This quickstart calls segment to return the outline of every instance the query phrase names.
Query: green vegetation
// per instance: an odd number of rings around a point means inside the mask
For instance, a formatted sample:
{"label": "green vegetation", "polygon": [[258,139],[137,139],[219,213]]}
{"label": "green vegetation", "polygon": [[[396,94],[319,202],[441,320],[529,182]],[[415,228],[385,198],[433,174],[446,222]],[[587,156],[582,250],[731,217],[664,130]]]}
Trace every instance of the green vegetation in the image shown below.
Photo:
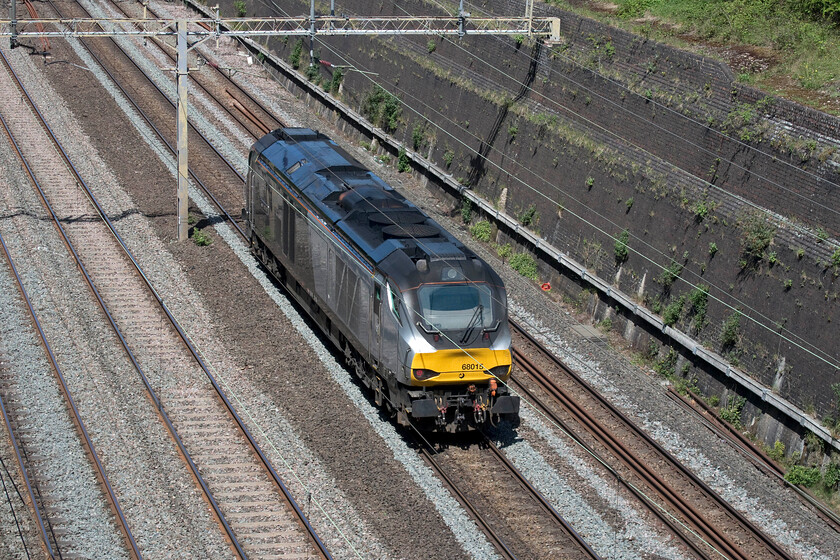
{"label": "green vegetation", "polygon": [[780,463],[784,460],[785,456],[785,446],[783,442],[777,440],[774,444],[773,448],[766,450],[769,457],[775,461]]}
{"label": "green vegetation", "polygon": [[507,258],[511,255],[513,251],[512,247],[510,243],[505,244],[496,246],[496,250],[499,257],[503,260]]}
{"label": "green vegetation", "polygon": [[382,128],[385,132],[390,133],[395,131],[399,123],[402,110],[401,104],[398,98],[377,84],[366,96],[362,105],[362,112],[374,125]]}
{"label": "green vegetation", "polygon": [[790,483],[807,487],[815,486],[822,478],[819,468],[811,468],[800,465],[793,465],[787,472],[784,478]]}
{"label": "green vegetation", "polygon": [[740,321],[741,313],[736,310],[724,321],[723,327],[720,336],[720,340],[722,349],[732,348],[736,346],[740,337]]}
{"label": "green vegetation", "polygon": [[481,220],[469,228],[471,236],[478,241],[489,242],[492,234],[492,226],[490,222],[485,220]]}
{"label": "green vegetation", "polygon": [[332,77],[325,87],[325,91],[329,92],[338,93],[341,83],[343,79],[343,70],[340,68],[336,68],[333,73]]}
{"label": "green vegetation", "polygon": [[398,153],[398,172],[402,173],[411,171],[411,167],[410,160],[404,147],[401,147]]}
{"label": "green vegetation", "polygon": [[713,257],[718,250],[718,248],[715,242],[710,242],[709,245],[709,253],[710,257]]}
{"label": "green vegetation", "polygon": [[679,277],[683,270],[683,265],[677,262],[672,260],[670,264],[665,268],[663,270],[658,279],[658,281],[662,284],[664,289],[668,290],[673,284],[675,280]]}
{"label": "green vegetation", "polygon": [[536,211],[536,207],[532,203],[529,207],[522,211],[522,213],[518,216],[518,220],[520,224],[526,227],[536,224],[539,219],[539,215]]}
{"label": "green vegetation", "polygon": [[246,4],[245,4],[244,0],[234,0],[233,4],[236,17],[242,18],[246,16],[247,10]]}
{"label": "green vegetation", "polygon": [[209,235],[202,230],[193,228],[191,237],[193,241],[196,245],[201,247],[210,245],[213,242]]}
{"label": "green vegetation", "polygon": [[695,215],[695,219],[700,222],[714,209],[714,205],[711,203],[709,203],[705,200],[701,200],[696,202],[693,208],[693,211]]}
{"label": "green vegetation", "polygon": [[831,463],[826,469],[826,471],[823,477],[823,481],[824,485],[828,490],[832,490],[836,489],[840,480],[840,464],[836,463]]}
{"label": "green vegetation", "polygon": [[311,64],[307,66],[305,73],[307,80],[316,84],[316,85],[320,83],[321,77],[320,73],[319,66],[315,64]]}
{"label": "green vegetation", "polygon": [[468,198],[462,198],[461,211],[461,215],[463,223],[468,224],[472,221],[472,201]]}
{"label": "green vegetation", "polygon": [[670,378],[676,373],[676,366],[679,356],[679,355],[674,348],[670,348],[668,353],[660,360],[654,364],[653,368],[656,373],[666,378]]}
{"label": "green vegetation", "polygon": [[628,257],[628,251],[629,231],[625,229],[619,235],[615,242],[614,247],[615,259],[616,263],[620,265],[626,261]]}
{"label": "green vegetation", "polygon": [[766,215],[756,212],[750,214],[743,219],[740,224],[742,229],[741,243],[742,251],[745,257],[756,260],[762,258],[764,250],[772,244],[776,229],[769,221]]}
{"label": "green vegetation", "polygon": [[826,230],[822,227],[818,227],[816,231],[816,239],[817,243],[821,243],[827,240],[828,238],[828,234]]}
{"label": "green vegetation", "polygon": [[429,39],[427,43],[427,51],[429,54],[433,53],[436,49],[437,44],[436,43],[433,39]]}
{"label": "green vegetation", "polygon": [[721,419],[727,422],[737,428],[741,428],[741,412],[746,402],[746,398],[733,395],[727,399],[727,403],[726,406],[722,407],[719,412]]}
{"label": "green vegetation", "polygon": [[422,148],[427,144],[426,133],[426,129],[425,124],[418,124],[413,127],[412,133],[412,145],[414,150],[418,151]]}
{"label": "green vegetation", "polygon": [[685,303],[685,296],[681,296],[681,297],[671,302],[665,309],[663,313],[663,320],[666,326],[673,326],[679,319],[682,313]]}
{"label": "green vegetation", "polygon": [[548,0],[567,9],[609,22],[644,36],[686,47],[683,37],[689,37],[688,49],[703,41],[730,47],[753,46],[773,63],[759,71],[744,70],[739,77],[743,81],[786,97],[803,97],[796,89],[814,90],[827,94],[824,101],[815,100],[805,93],[803,101],[808,102],[820,109],[838,111],[830,107],[829,98],[840,80],[840,57],[836,56],[840,42],[840,3],[836,0],[732,0],[726,1],[688,0],[615,0],[615,12],[607,14],[593,2],[583,3],[559,0]]}
{"label": "green vegetation", "polygon": [[708,307],[709,286],[701,284],[689,293],[688,298],[690,305],[690,311],[694,316],[694,326],[695,332],[702,330],[706,323],[706,315]]}
{"label": "green vegetation", "polygon": [[293,46],[290,55],[289,60],[290,64],[293,68],[297,70],[300,65],[303,48],[303,39],[298,39]]}
{"label": "green vegetation", "polygon": [[443,156],[444,161],[447,167],[451,166],[455,156],[455,153],[451,150],[446,150]]}
{"label": "green vegetation", "polygon": [[537,280],[537,264],[533,256],[527,253],[518,253],[511,256],[509,263],[512,269],[516,271],[521,275],[533,280]]}

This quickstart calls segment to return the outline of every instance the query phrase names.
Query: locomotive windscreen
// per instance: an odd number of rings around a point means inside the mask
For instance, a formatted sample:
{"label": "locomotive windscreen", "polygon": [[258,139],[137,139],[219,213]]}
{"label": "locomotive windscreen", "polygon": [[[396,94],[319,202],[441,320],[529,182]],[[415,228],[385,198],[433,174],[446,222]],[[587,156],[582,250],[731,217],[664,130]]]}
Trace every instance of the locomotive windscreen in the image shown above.
{"label": "locomotive windscreen", "polygon": [[490,327],[495,321],[493,310],[491,289],[486,285],[478,283],[471,284],[429,284],[421,286],[418,291],[418,296],[422,317],[425,321],[439,330],[461,330],[473,326]]}

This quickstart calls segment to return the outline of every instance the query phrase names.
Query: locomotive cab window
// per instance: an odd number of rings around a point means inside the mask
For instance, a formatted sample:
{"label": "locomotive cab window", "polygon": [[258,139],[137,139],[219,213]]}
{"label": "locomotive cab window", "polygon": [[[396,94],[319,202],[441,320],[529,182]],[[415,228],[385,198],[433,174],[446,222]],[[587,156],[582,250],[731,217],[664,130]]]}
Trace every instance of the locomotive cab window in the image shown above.
{"label": "locomotive cab window", "polygon": [[428,284],[420,287],[418,294],[422,317],[432,326],[440,330],[459,330],[466,329],[472,326],[489,327],[495,323],[494,309],[491,288],[485,284],[475,283],[468,284]]}
{"label": "locomotive cab window", "polygon": [[387,283],[387,288],[389,308],[396,318],[401,325],[402,323],[399,307],[400,305],[400,301],[398,296],[396,292],[392,288],[391,284]]}

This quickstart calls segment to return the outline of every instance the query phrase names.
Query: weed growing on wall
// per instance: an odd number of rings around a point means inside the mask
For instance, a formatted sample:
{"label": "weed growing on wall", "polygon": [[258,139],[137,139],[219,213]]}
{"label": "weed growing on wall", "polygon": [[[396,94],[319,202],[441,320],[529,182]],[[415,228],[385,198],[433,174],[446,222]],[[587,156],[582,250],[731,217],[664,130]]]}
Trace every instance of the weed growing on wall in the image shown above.
{"label": "weed growing on wall", "polygon": [[303,47],[303,39],[298,39],[293,46],[290,54],[289,61],[290,65],[295,69],[299,69]]}
{"label": "weed growing on wall", "polygon": [[693,323],[695,332],[698,332],[704,328],[706,323],[706,315],[708,307],[709,285],[700,284],[688,295],[688,301],[691,307],[690,310],[694,317]]}
{"label": "weed growing on wall", "polygon": [[671,302],[665,309],[663,316],[663,322],[668,326],[674,325],[679,319],[683,310],[685,302],[685,296],[681,296],[681,297]]}
{"label": "weed growing on wall", "polygon": [[340,68],[336,68],[333,73],[332,77],[325,87],[325,91],[329,92],[338,93],[341,83],[343,79],[343,70]]}
{"label": "weed growing on wall", "polygon": [[362,111],[369,120],[376,126],[382,128],[385,132],[390,133],[395,131],[399,124],[402,111],[402,106],[398,98],[377,84],[366,96],[362,105]]}
{"label": "weed growing on wall", "polygon": [[675,281],[679,277],[683,270],[683,265],[677,262],[672,260],[670,264],[663,270],[658,279],[665,290],[669,290]]}
{"label": "weed growing on wall", "polygon": [[614,249],[616,263],[620,265],[626,261],[628,257],[628,251],[629,231],[625,229],[619,235],[615,242]]}
{"label": "weed growing on wall", "polygon": [[756,212],[750,214],[743,219],[740,224],[742,229],[741,242],[742,251],[745,256],[751,259],[756,260],[762,258],[764,250],[771,244],[775,235],[776,228],[772,225],[764,214]]}
{"label": "weed growing on wall", "polygon": [[532,204],[527,208],[519,215],[518,220],[520,224],[526,227],[534,225],[538,222],[539,218],[535,205]]}
{"label": "weed growing on wall", "polygon": [[425,124],[418,124],[413,127],[412,133],[412,145],[414,150],[418,151],[422,148],[427,144],[426,133],[426,128]]}
{"label": "weed growing on wall", "polygon": [[455,153],[451,150],[446,150],[443,156],[444,162],[447,168],[450,167],[454,159],[455,155]]}
{"label": "weed growing on wall", "polygon": [[740,321],[741,313],[736,310],[725,320],[723,326],[720,337],[721,348],[724,350],[735,347],[739,341],[740,333]]}

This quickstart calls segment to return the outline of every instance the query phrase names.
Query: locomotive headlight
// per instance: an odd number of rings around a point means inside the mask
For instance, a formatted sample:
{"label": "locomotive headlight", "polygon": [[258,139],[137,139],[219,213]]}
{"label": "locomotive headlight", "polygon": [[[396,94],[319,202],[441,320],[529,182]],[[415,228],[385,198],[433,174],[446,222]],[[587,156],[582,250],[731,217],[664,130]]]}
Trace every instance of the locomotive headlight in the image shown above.
{"label": "locomotive headlight", "polygon": [[511,367],[510,365],[501,365],[503,366],[498,366],[491,368],[489,373],[495,377],[501,379],[505,379],[509,375]]}
{"label": "locomotive headlight", "polygon": [[460,281],[465,279],[464,275],[462,271],[456,268],[452,267],[443,267],[441,275],[441,280],[449,282]]}
{"label": "locomotive headlight", "polygon": [[416,380],[420,381],[424,381],[439,375],[439,372],[434,371],[429,369],[413,369],[413,376]]}

